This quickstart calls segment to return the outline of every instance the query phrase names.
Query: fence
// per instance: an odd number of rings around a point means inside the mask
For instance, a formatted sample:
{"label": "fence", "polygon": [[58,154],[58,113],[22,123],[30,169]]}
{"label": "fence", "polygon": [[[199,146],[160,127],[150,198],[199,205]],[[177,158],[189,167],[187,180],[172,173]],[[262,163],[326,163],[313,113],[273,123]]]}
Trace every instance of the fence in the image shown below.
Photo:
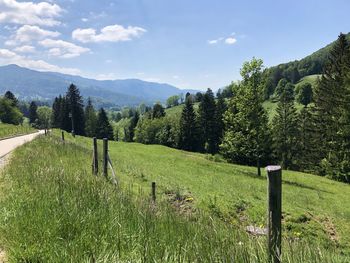
{"label": "fence", "polygon": [[[266,166],[267,176],[267,191],[268,195],[267,212],[267,231],[262,231],[254,229],[250,232],[258,232],[267,235],[267,245],[270,262],[275,263],[280,263],[281,259],[282,247],[281,248],[282,232],[281,222],[282,214],[282,170],[280,166]],[[111,171],[112,175],[111,180],[114,185],[119,186],[119,181],[116,175],[108,150],[108,138],[103,138],[102,163],[102,175],[106,178],[108,178],[108,167]],[[95,176],[99,176],[99,166],[98,149],[97,138],[94,136],[92,144],[92,172]],[[151,182],[151,198],[152,204],[156,204],[156,182]],[[62,142],[65,142],[64,132],[62,130],[61,137]]]}

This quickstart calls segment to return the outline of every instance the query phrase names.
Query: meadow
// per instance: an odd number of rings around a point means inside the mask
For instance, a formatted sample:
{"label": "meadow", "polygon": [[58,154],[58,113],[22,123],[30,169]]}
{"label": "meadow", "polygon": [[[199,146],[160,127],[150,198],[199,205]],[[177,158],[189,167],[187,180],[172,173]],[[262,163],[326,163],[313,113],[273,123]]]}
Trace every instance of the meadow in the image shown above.
{"label": "meadow", "polygon": [[0,139],[9,137],[17,135],[27,134],[30,133],[35,132],[35,129],[30,126],[27,124],[20,125],[16,125],[0,123]]}
{"label": "meadow", "polygon": [[[267,262],[265,237],[251,237],[236,224],[228,222],[219,217],[218,211],[213,214],[205,208],[209,195],[217,196],[218,204],[213,203],[212,209],[220,209],[226,204],[239,202],[240,206],[235,206],[236,211],[259,211],[264,202],[255,196],[265,196],[265,180],[253,177],[253,169],[214,162],[199,154],[190,154],[159,146],[146,146],[135,144],[110,143],[110,154],[122,183],[121,187],[117,188],[101,176],[96,177],[91,174],[91,152],[88,148],[90,140],[78,137],[74,143],[63,143],[56,137],[42,137],[16,150],[13,154],[9,164],[1,175],[0,245],[5,249],[9,262]],[[348,262],[347,256],[340,254],[337,248],[330,246],[326,249],[322,243],[310,242],[305,239],[292,239],[284,237],[283,242],[283,262]],[[171,192],[168,186],[173,183],[180,189],[176,200],[181,200],[180,195],[187,191],[187,199],[191,206],[186,213],[182,213],[168,198]],[[149,196],[149,183],[153,179],[160,187],[157,193],[157,204],[151,204]],[[284,187],[290,191],[300,189],[299,195],[314,191],[300,186],[285,183]],[[333,191],[340,186],[332,181],[326,191]],[[232,199],[235,190],[240,189],[240,199]],[[293,175],[286,173],[286,179],[290,180]],[[142,159],[144,164],[134,165]],[[318,186],[320,191],[327,185]],[[249,193],[244,192],[251,187]],[[339,191],[333,195],[340,195]]]}

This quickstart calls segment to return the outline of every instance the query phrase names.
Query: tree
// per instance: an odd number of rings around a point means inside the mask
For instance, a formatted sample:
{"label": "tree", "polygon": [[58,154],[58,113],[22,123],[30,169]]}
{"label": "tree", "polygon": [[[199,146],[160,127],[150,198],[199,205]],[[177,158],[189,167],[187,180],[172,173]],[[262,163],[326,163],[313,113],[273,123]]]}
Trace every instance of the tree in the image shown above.
{"label": "tree", "polygon": [[74,133],[78,135],[85,135],[85,124],[84,111],[83,100],[79,90],[74,84],[71,84],[68,89],[66,96],[66,99],[69,107],[69,112],[71,113],[72,123],[74,129]]}
{"label": "tree", "polygon": [[4,95],[5,98],[11,101],[11,105],[15,107],[18,107],[18,100],[15,96],[11,91],[6,91],[6,93]]}
{"label": "tree", "polygon": [[262,163],[266,164],[269,159],[270,148],[270,144],[268,122],[268,118],[263,105],[263,94],[264,84],[262,80],[262,72],[263,64],[262,60],[253,58],[250,62],[245,62],[241,70],[241,75],[243,79],[240,85],[235,85],[234,96],[230,99],[228,109],[225,113],[224,117],[225,127],[226,128],[221,149],[224,156],[228,161],[233,162],[250,165],[257,164],[258,168],[258,175],[261,175],[260,168]]}
{"label": "tree", "polygon": [[297,144],[298,146],[298,115],[294,105],[294,99],[290,91],[286,87],[280,96],[280,100],[277,106],[276,114],[273,120],[273,136],[274,148],[277,160],[281,162],[282,167],[285,169],[295,168],[295,162],[298,151]]}
{"label": "tree", "polygon": [[37,110],[37,106],[35,102],[33,100],[30,104],[29,109],[29,122],[30,124],[34,124],[38,117]]}
{"label": "tree", "polygon": [[286,85],[288,84],[288,80],[284,78],[280,80],[277,85],[275,91],[275,95],[277,98],[280,97],[280,96],[284,90]]}
{"label": "tree", "polygon": [[0,98],[0,118],[1,122],[11,124],[17,125],[22,123],[23,121],[23,116],[19,109],[13,105],[13,101],[4,97],[2,98]]}
{"label": "tree", "polygon": [[132,142],[134,141],[135,129],[139,120],[139,115],[137,111],[134,116],[131,118],[129,128],[129,137],[128,135],[129,140],[128,141]]}
{"label": "tree", "polygon": [[216,108],[215,115],[215,120],[216,124],[215,129],[215,152],[218,152],[220,148],[219,147],[222,142],[223,137],[224,133],[224,113],[226,112],[227,108],[225,100],[223,96],[219,91],[217,94]]}
{"label": "tree", "polygon": [[315,147],[318,147],[321,155],[319,160],[314,160],[315,163],[319,163],[322,168],[321,174],[327,175],[340,181],[342,176],[346,173],[342,167],[342,163],[344,163],[348,157],[345,153],[344,142],[344,138],[342,135],[346,130],[346,124],[342,121],[348,107],[346,98],[348,93],[347,79],[350,71],[350,46],[344,34],[340,34],[332,49],[329,54],[328,60],[325,65],[323,74],[318,84],[315,88],[314,94],[315,110],[315,126],[317,129],[316,131],[321,139]]}
{"label": "tree", "polygon": [[86,136],[90,137],[94,137],[96,135],[97,123],[97,118],[95,110],[93,106],[90,98],[89,97],[88,102],[85,108],[85,130]]}
{"label": "tree", "polygon": [[195,96],[195,101],[197,102],[201,102],[203,97],[203,94],[201,92],[197,92]]}
{"label": "tree", "polygon": [[296,97],[297,101],[305,106],[306,106],[312,102],[313,98],[313,92],[312,85],[309,83],[304,83],[299,87],[298,88],[297,95]]}
{"label": "tree", "polygon": [[173,107],[179,105],[179,101],[180,97],[178,95],[174,95],[170,97],[169,97],[166,102],[167,108]]}
{"label": "tree", "polygon": [[207,152],[213,154],[217,152],[218,138],[217,139],[216,126],[216,105],[213,92],[209,89],[208,89],[199,105],[199,111],[198,109],[199,117],[199,126],[201,130],[200,134],[201,136],[201,143],[200,148],[205,150]]}
{"label": "tree", "polygon": [[152,117],[153,119],[156,118],[160,118],[165,116],[165,112],[163,107],[160,103],[156,103],[153,107],[152,113]]}
{"label": "tree", "polygon": [[37,127],[42,129],[46,129],[50,128],[51,120],[52,110],[50,107],[46,106],[39,106],[37,110],[37,114],[38,116],[36,124]]}
{"label": "tree", "polygon": [[180,122],[180,126],[179,147],[184,150],[192,151],[196,151],[198,150],[199,138],[199,132],[196,115],[194,111],[192,100],[188,98],[185,102],[185,105],[182,111]]}
{"label": "tree", "polygon": [[97,123],[96,136],[99,139],[108,138],[106,139],[113,140],[113,129],[110,123],[109,122],[107,115],[104,109],[102,108],[101,108],[98,113]]}

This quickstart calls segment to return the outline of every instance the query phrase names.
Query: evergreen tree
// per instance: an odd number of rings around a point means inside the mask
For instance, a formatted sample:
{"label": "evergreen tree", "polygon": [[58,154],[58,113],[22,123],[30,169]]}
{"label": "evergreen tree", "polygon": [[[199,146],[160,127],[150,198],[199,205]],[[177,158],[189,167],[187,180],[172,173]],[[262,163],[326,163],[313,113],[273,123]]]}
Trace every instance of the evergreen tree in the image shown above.
{"label": "evergreen tree", "polygon": [[274,147],[277,160],[281,162],[282,167],[286,169],[295,168],[295,161],[298,150],[297,146],[298,144],[298,115],[294,105],[294,99],[291,92],[286,85],[285,89],[280,96],[280,100],[277,107],[276,114],[273,120],[273,135]]}
{"label": "evergreen tree", "polygon": [[193,151],[197,151],[198,149],[199,130],[198,128],[196,115],[194,110],[192,101],[189,96],[189,98],[185,101],[185,105],[182,111],[180,122],[179,147],[184,150]]}
{"label": "evergreen tree", "polygon": [[262,60],[253,58],[252,61],[244,63],[241,73],[243,80],[241,84],[234,87],[234,96],[230,100],[228,109],[225,113],[224,121],[226,129],[221,147],[222,152],[225,158],[232,162],[251,165],[257,164],[259,176],[261,173],[260,168],[261,164],[266,164],[269,159],[270,149],[270,144],[268,124],[268,118],[263,105],[263,92],[264,84],[262,80],[262,70],[263,64]]}
{"label": "evergreen tree", "polygon": [[97,123],[96,136],[99,139],[108,138],[109,140],[113,140],[113,129],[110,123],[109,122],[107,115],[104,109],[102,108],[101,108],[98,113]]}
{"label": "evergreen tree", "polygon": [[342,151],[344,145],[342,133],[343,134],[342,130],[346,129],[342,120],[347,107],[346,98],[347,91],[346,86],[346,80],[349,73],[350,64],[349,61],[350,53],[349,44],[344,34],[340,34],[332,50],[331,50],[320,81],[316,87],[314,96],[315,106],[315,131],[321,139],[316,146],[321,154],[319,160],[314,160],[315,163],[319,164],[322,168],[321,174],[329,176],[336,179],[340,179],[339,174],[342,169],[340,166],[344,158],[344,150]]}
{"label": "evergreen tree", "polygon": [[60,117],[61,117],[62,113],[62,98],[61,96],[59,97],[55,97],[52,107],[52,127],[57,128],[61,128],[61,123],[62,121]]}
{"label": "evergreen tree", "polygon": [[85,130],[86,136],[90,137],[94,137],[96,135],[97,123],[97,118],[95,110],[93,106],[90,98],[88,98],[87,106],[85,108]]}
{"label": "evergreen tree", "polygon": [[160,103],[156,103],[153,107],[152,113],[152,117],[153,119],[158,118],[164,117],[165,115],[165,111],[163,107]]}
{"label": "evergreen tree", "polygon": [[199,126],[201,130],[200,134],[201,138],[200,149],[204,149],[207,152],[213,154],[218,151],[217,147],[218,143],[216,128],[216,106],[213,92],[209,88],[204,95],[201,102],[200,102],[198,111],[199,115]]}
{"label": "evergreen tree", "polygon": [[128,128],[129,132],[128,137],[128,141],[132,142],[134,141],[135,129],[137,125],[139,120],[139,116],[138,112],[135,112],[135,115],[131,118],[129,127]]}
{"label": "evergreen tree", "polygon": [[66,96],[66,98],[69,108],[69,112],[71,115],[72,121],[71,119],[74,130],[75,134],[80,135],[84,135],[85,133],[85,124],[84,111],[83,100],[79,90],[74,84],[71,84],[68,89]]}
{"label": "evergreen tree", "polygon": [[6,93],[4,95],[5,98],[11,101],[11,105],[15,107],[18,107],[18,100],[15,96],[11,91],[6,91]]}
{"label": "evergreen tree", "polygon": [[223,137],[224,133],[224,113],[226,112],[227,108],[224,97],[223,96],[219,91],[217,94],[217,98],[215,116],[215,120],[216,124],[215,131],[215,152],[217,152],[219,151],[219,147],[222,142]]}
{"label": "evergreen tree", "polygon": [[33,100],[30,104],[29,111],[29,122],[30,124],[34,124],[37,119],[38,119],[37,110],[37,106],[35,102]]}

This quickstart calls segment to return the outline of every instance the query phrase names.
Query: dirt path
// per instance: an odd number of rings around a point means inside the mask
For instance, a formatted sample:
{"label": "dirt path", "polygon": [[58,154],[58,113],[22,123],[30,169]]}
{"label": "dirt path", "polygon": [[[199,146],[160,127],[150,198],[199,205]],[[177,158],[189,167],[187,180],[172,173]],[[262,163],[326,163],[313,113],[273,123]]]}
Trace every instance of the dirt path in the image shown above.
{"label": "dirt path", "polygon": [[[0,159],[12,151],[19,146],[23,145],[23,144],[32,140],[39,135],[44,133],[44,131],[39,131],[36,133],[34,133],[26,135],[16,137],[8,139],[2,140],[0,142]],[[0,165],[1,167],[1,163],[0,161]]]}
{"label": "dirt path", "polygon": [[[38,131],[40,132],[30,134],[7,139],[0,141],[0,172],[1,174],[1,170],[5,165],[9,159],[10,155],[11,152],[16,148],[34,139],[39,135],[44,133],[44,131]],[[0,248],[0,263],[5,263],[6,261],[6,255],[5,251]]]}

